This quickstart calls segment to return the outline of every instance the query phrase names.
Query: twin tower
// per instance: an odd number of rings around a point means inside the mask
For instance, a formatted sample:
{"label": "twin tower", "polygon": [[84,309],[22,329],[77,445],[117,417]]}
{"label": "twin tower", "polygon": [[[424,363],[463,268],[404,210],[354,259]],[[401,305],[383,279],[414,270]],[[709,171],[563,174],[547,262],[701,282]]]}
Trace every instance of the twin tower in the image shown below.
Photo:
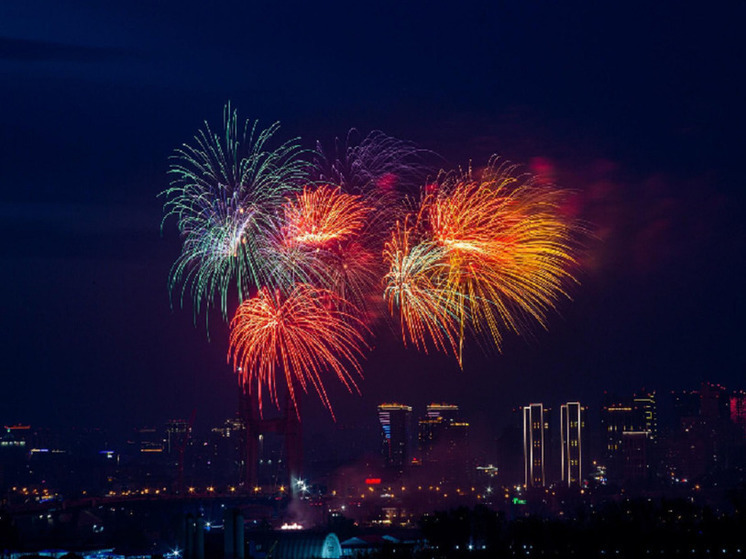
{"label": "twin tower", "polygon": [[[540,403],[534,403],[523,407],[523,443],[524,465],[524,482],[526,487],[543,487],[555,479],[556,471],[552,458],[553,442],[551,423],[551,410]],[[561,454],[560,467],[562,484],[568,487],[581,485],[583,468],[583,440],[585,436],[586,408],[578,402],[568,402],[560,406],[560,440]]]}

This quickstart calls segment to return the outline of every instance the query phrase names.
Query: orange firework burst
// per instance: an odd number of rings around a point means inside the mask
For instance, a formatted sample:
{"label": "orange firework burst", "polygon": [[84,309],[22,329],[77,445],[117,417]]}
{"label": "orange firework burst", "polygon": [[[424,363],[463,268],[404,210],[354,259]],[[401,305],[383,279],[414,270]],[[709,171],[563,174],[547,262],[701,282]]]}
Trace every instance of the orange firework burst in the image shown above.
{"label": "orange firework burst", "polygon": [[[493,158],[479,177],[472,172],[443,174],[438,179],[437,187],[425,194],[417,220],[417,231],[423,240],[418,246],[427,247],[430,242],[440,248],[442,257],[435,269],[435,275],[427,281],[437,287],[435,299],[430,289],[417,296],[424,299],[408,310],[399,302],[403,324],[410,333],[419,332],[420,339],[426,330],[438,346],[444,344],[431,332],[443,333],[452,331],[448,321],[454,318],[458,326],[459,359],[466,330],[470,328],[477,332],[488,332],[499,350],[505,330],[520,332],[530,317],[546,328],[546,316],[561,296],[567,296],[563,286],[572,276],[570,269],[573,264],[573,225],[566,223],[558,209],[561,193],[549,187],[537,185],[530,175],[516,173],[516,167]],[[424,319],[425,310],[435,306],[441,309]],[[435,325],[422,330],[425,319]],[[396,268],[388,256],[391,268],[390,277]],[[423,309],[413,315],[411,308]]]}
{"label": "orange firework burst", "polygon": [[306,393],[310,384],[329,411],[333,413],[322,379],[323,373],[333,372],[349,391],[359,391],[351,372],[362,376],[359,359],[365,346],[364,334],[367,330],[363,323],[352,314],[343,311],[339,297],[330,291],[298,283],[286,297],[280,291],[261,288],[256,296],[244,301],[239,307],[231,323],[231,328],[228,361],[233,361],[234,368],[240,375],[241,382],[250,392],[256,390],[260,412],[262,408],[263,392],[266,388],[272,402],[278,407],[277,376],[282,374],[291,399],[296,404],[295,388],[297,383]]}
{"label": "orange firework burst", "polygon": [[296,198],[288,199],[283,207],[283,216],[267,254],[267,260],[274,262],[273,273],[279,286],[298,281],[326,288],[334,292],[344,300],[350,300],[356,307],[365,308],[375,285],[380,277],[378,263],[371,247],[374,237],[369,224],[374,221],[373,208],[363,201],[361,196],[343,193],[340,188],[323,185],[315,190],[307,188]]}
{"label": "orange firework burst", "polygon": [[285,226],[285,243],[295,244],[310,248],[327,248],[335,243],[341,243],[360,233],[364,226],[371,209],[362,202],[360,196],[343,193],[340,188],[323,185],[312,191],[307,186],[297,198],[288,200],[284,206]]}

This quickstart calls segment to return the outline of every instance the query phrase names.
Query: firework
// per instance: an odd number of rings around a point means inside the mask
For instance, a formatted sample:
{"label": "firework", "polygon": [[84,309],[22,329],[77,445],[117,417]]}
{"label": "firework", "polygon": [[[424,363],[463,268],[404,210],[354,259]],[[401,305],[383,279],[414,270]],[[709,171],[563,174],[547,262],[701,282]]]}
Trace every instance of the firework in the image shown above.
{"label": "firework", "polygon": [[278,220],[275,229],[268,237],[265,256],[273,275],[275,285],[291,287],[296,281],[330,289],[344,300],[349,300],[354,306],[364,309],[380,278],[380,265],[372,243],[373,235],[369,225],[373,208],[367,205],[361,196],[343,193],[340,187],[322,185],[314,189],[307,187],[295,197],[288,198],[282,209],[282,218]]}
{"label": "firework", "polygon": [[379,131],[373,131],[360,140],[357,131],[353,129],[348,133],[345,146],[336,141],[333,156],[327,156],[320,143],[316,143],[319,156],[315,159],[312,174],[317,182],[339,186],[346,192],[362,196],[366,204],[375,210],[369,214],[368,230],[373,233],[371,240],[375,242],[375,252],[380,254],[383,244],[396,221],[404,218],[406,197],[416,194],[423,181],[436,169],[427,162],[435,155],[431,152],[417,147],[412,143],[389,136]]}
{"label": "firework", "polygon": [[302,152],[294,139],[273,149],[268,144],[280,125],[276,122],[263,131],[247,120],[241,127],[236,111],[226,105],[224,112],[224,128],[221,135],[214,133],[208,123],[194,138],[194,143],[176,150],[169,171],[174,177],[169,188],[161,194],[167,199],[164,205],[165,219],[174,216],[183,241],[182,252],[171,270],[169,284],[172,292],[181,284],[180,300],[182,305],[187,294],[192,294],[196,316],[204,306],[207,310],[217,301],[223,316],[227,319],[229,294],[234,287],[239,301],[245,298],[251,289],[262,282],[262,262],[258,256],[263,231],[288,192],[298,189],[307,179],[308,163],[301,158]]}
{"label": "firework", "polygon": [[437,349],[456,352],[456,336],[458,331],[456,318],[458,307],[455,303],[455,298],[446,293],[448,272],[445,250],[435,243],[426,241],[411,246],[412,229],[406,219],[403,224],[397,223],[391,238],[385,245],[383,253],[384,260],[389,266],[389,271],[384,277],[384,297],[390,313],[394,315],[394,307],[398,309],[403,342],[406,346],[409,341],[418,348],[427,351],[428,341],[432,341]]}
{"label": "firework", "polygon": [[[565,222],[558,209],[561,193],[551,188],[537,185],[530,175],[516,173],[516,167],[493,158],[479,177],[470,169],[465,172],[442,174],[424,195],[415,228],[420,240],[407,255],[416,256],[419,251],[431,255],[433,262],[427,263],[427,289],[409,294],[409,310],[398,301],[403,328],[409,336],[422,342],[425,332],[439,347],[444,347],[443,336],[453,331],[449,321],[455,320],[458,325],[458,342],[460,359],[466,332],[487,333],[499,350],[505,331],[522,332],[532,320],[546,328],[546,314],[555,307],[559,298],[567,295],[563,287],[572,277],[570,270],[573,264],[573,226]],[[390,272],[388,278],[395,277],[396,261],[389,256]],[[441,251],[435,251],[430,244],[437,246]]]}
{"label": "firework", "polygon": [[295,387],[300,386],[305,393],[311,385],[329,411],[333,413],[321,376],[332,372],[350,391],[358,389],[353,375],[362,376],[359,360],[365,345],[364,335],[367,330],[364,324],[353,314],[342,311],[337,295],[328,290],[298,283],[286,297],[279,289],[261,288],[256,296],[246,300],[240,305],[231,323],[230,344],[227,360],[232,361],[243,385],[256,394],[260,411],[266,390],[273,404],[278,407],[278,377],[282,378],[292,401],[296,404]]}
{"label": "firework", "polygon": [[431,169],[423,161],[423,157],[432,153],[417,147],[413,144],[387,135],[379,131],[373,131],[357,143],[357,131],[353,129],[348,134],[345,148],[337,142],[335,146],[335,157],[327,157],[320,143],[316,143],[318,155],[314,165],[314,175],[319,182],[338,185],[348,192],[365,195],[376,193],[380,195],[397,190],[416,189]]}
{"label": "firework", "polygon": [[317,250],[340,244],[359,234],[364,227],[371,209],[362,202],[360,196],[343,193],[339,187],[335,188],[327,185],[323,185],[314,190],[305,187],[301,194],[284,205],[285,243]]}

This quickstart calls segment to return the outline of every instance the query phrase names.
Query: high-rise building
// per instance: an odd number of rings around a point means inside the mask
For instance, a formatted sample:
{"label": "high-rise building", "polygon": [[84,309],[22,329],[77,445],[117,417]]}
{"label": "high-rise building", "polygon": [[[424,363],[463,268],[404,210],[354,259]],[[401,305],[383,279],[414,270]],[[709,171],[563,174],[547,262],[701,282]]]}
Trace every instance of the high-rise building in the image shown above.
{"label": "high-rise building", "polygon": [[658,438],[657,407],[655,391],[647,391],[643,389],[640,393],[635,394],[633,400],[635,411],[637,425],[635,426],[637,430],[647,432],[647,437],[650,442],[655,443]]}
{"label": "high-rise building", "polygon": [[523,408],[523,437],[524,459],[524,483],[526,487],[544,487],[547,482],[546,472],[547,454],[549,439],[549,410],[540,403],[533,403]]}
{"label": "high-rise building", "polygon": [[568,402],[560,407],[561,445],[561,480],[567,487],[580,485],[582,479],[584,454],[582,444],[585,432],[585,408],[578,402]]}
{"label": "high-rise building", "polygon": [[381,427],[382,441],[382,452],[387,466],[402,471],[409,463],[411,459],[411,446],[412,440],[411,419],[412,407],[396,403],[386,403],[378,405],[378,416]]}
{"label": "high-rise building", "polygon": [[635,412],[631,403],[621,401],[611,396],[607,395],[602,406],[600,414],[602,433],[602,438],[604,446],[604,454],[607,461],[614,462],[618,457],[622,447],[622,441],[623,433],[635,430]]}
{"label": "high-rise building", "polygon": [[[658,438],[658,421],[656,392],[643,390],[630,397],[620,398],[606,394],[600,414],[605,457],[608,475],[609,479],[621,482],[626,479],[630,479],[629,456],[632,448],[643,448],[646,452],[644,461],[639,460],[639,454],[635,449],[635,464],[644,463],[647,469],[650,462],[649,452],[653,449]],[[686,399],[682,399],[682,407],[691,403]],[[645,444],[640,442],[640,432],[646,440]],[[626,439],[628,433],[635,433],[632,438]],[[632,478],[640,478],[636,473]]]}
{"label": "high-rise building", "polygon": [[[670,450],[670,468],[680,479],[692,479],[706,475],[715,477],[737,462],[740,451],[738,447],[739,441],[743,437],[733,425],[738,425],[739,403],[744,398],[735,393],[731,393],[724,386],[704,381],[698,391],[678,392],[673,393],[677,424],[676,439]],[[742,414],[745,407],[741,406]]]}
{"label": "high-rise building", "polygon": [[719,421],[728,418],[730,414],[729,405],[729,399],[727,393],[727,389],[723,386],[707,382],[703,382],[700,389],[700,417],[707,421]]}
{"label": "high-rise building", "polygon": [[419,420],[418,427],[418,439],[420,456],[430,475],[439,477],[442,481],[458,483],[468,483],[470,478],[470,471],[472,466],[469,443],[469,423],[462,419],[457,405],[438,403],[432,403],[427,406],[426,416]]}
{"label": "high-rise building", "polygon": [[459,406],[450,404],[438,404],[432,403],[427,406],[426,416],[418,421],[418,447],[423,460],[427,461],[432,458],[432,453],[437,446],[444,446],[452,447],[465,437],[465,433],[468,429],[468,423],[460,421]]}
{"label": "high-rise building", "polygon": [[188,421],[180,419],[175,419],[167,421],[166,425],[166,450],[169,455],[178,453],[187,442],[191,434],[191,427]]}
{"label": "high-rise building", "polygon": [[457,405],[441,403],[432,403],[427,406],[426,415],[428,419],[436,419],[441,418],[446,421],[450,422],[457,421],[460,416],[459,408]]}

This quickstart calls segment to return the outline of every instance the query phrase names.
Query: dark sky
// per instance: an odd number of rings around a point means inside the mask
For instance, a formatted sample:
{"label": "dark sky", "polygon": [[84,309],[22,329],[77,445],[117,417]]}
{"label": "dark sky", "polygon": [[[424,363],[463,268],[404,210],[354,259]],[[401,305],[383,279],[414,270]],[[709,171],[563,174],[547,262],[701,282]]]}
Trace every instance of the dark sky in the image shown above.
{"label": "dark sky", "polygon": [[230,100],[246,118],[282,122],[281,138],[301,137],[306,148],[355,127],[364,132],[377,129],[441,153],[447,166],[482,163],[495,152],[543,173],[573,192],[573,207],[593,229],[572,296],[551,319],[549,331],[507,340],[501,354],[468,353],[463,373],[448,357],[401,351],[396,337],[382,330],[365,365],[361,399],[328,382],[339,420],[335,426],[313,397],[303,402],[310,430],[327,434],[352,424],[375,421],[375,404],[394,399],[422,407],[432,400],[455,402],[487,429],[502,423],[513,406],[539,400],[555,405],[570,398],[596,404],[604,389],[627,394],[644,386],[655,389],[694,388],[705,379],[745,389],[744,203],[744,4],[512,2],[380,2],[372,3],[200,2],[1,2],[0,7],[0,197],[2,321],[0,422],[129,427],[197,414],[197,423],[205,427],[235,413],[236,380],[225,361],[227,330],[216,327],[209,343],[203,329],[193,327],[191,309],[171,311],[167,289],[168,270],[180,250],[174,222],[159,232],[168,158],[175,147],[189,140],[205,119],[219,124],[223,104]]}

